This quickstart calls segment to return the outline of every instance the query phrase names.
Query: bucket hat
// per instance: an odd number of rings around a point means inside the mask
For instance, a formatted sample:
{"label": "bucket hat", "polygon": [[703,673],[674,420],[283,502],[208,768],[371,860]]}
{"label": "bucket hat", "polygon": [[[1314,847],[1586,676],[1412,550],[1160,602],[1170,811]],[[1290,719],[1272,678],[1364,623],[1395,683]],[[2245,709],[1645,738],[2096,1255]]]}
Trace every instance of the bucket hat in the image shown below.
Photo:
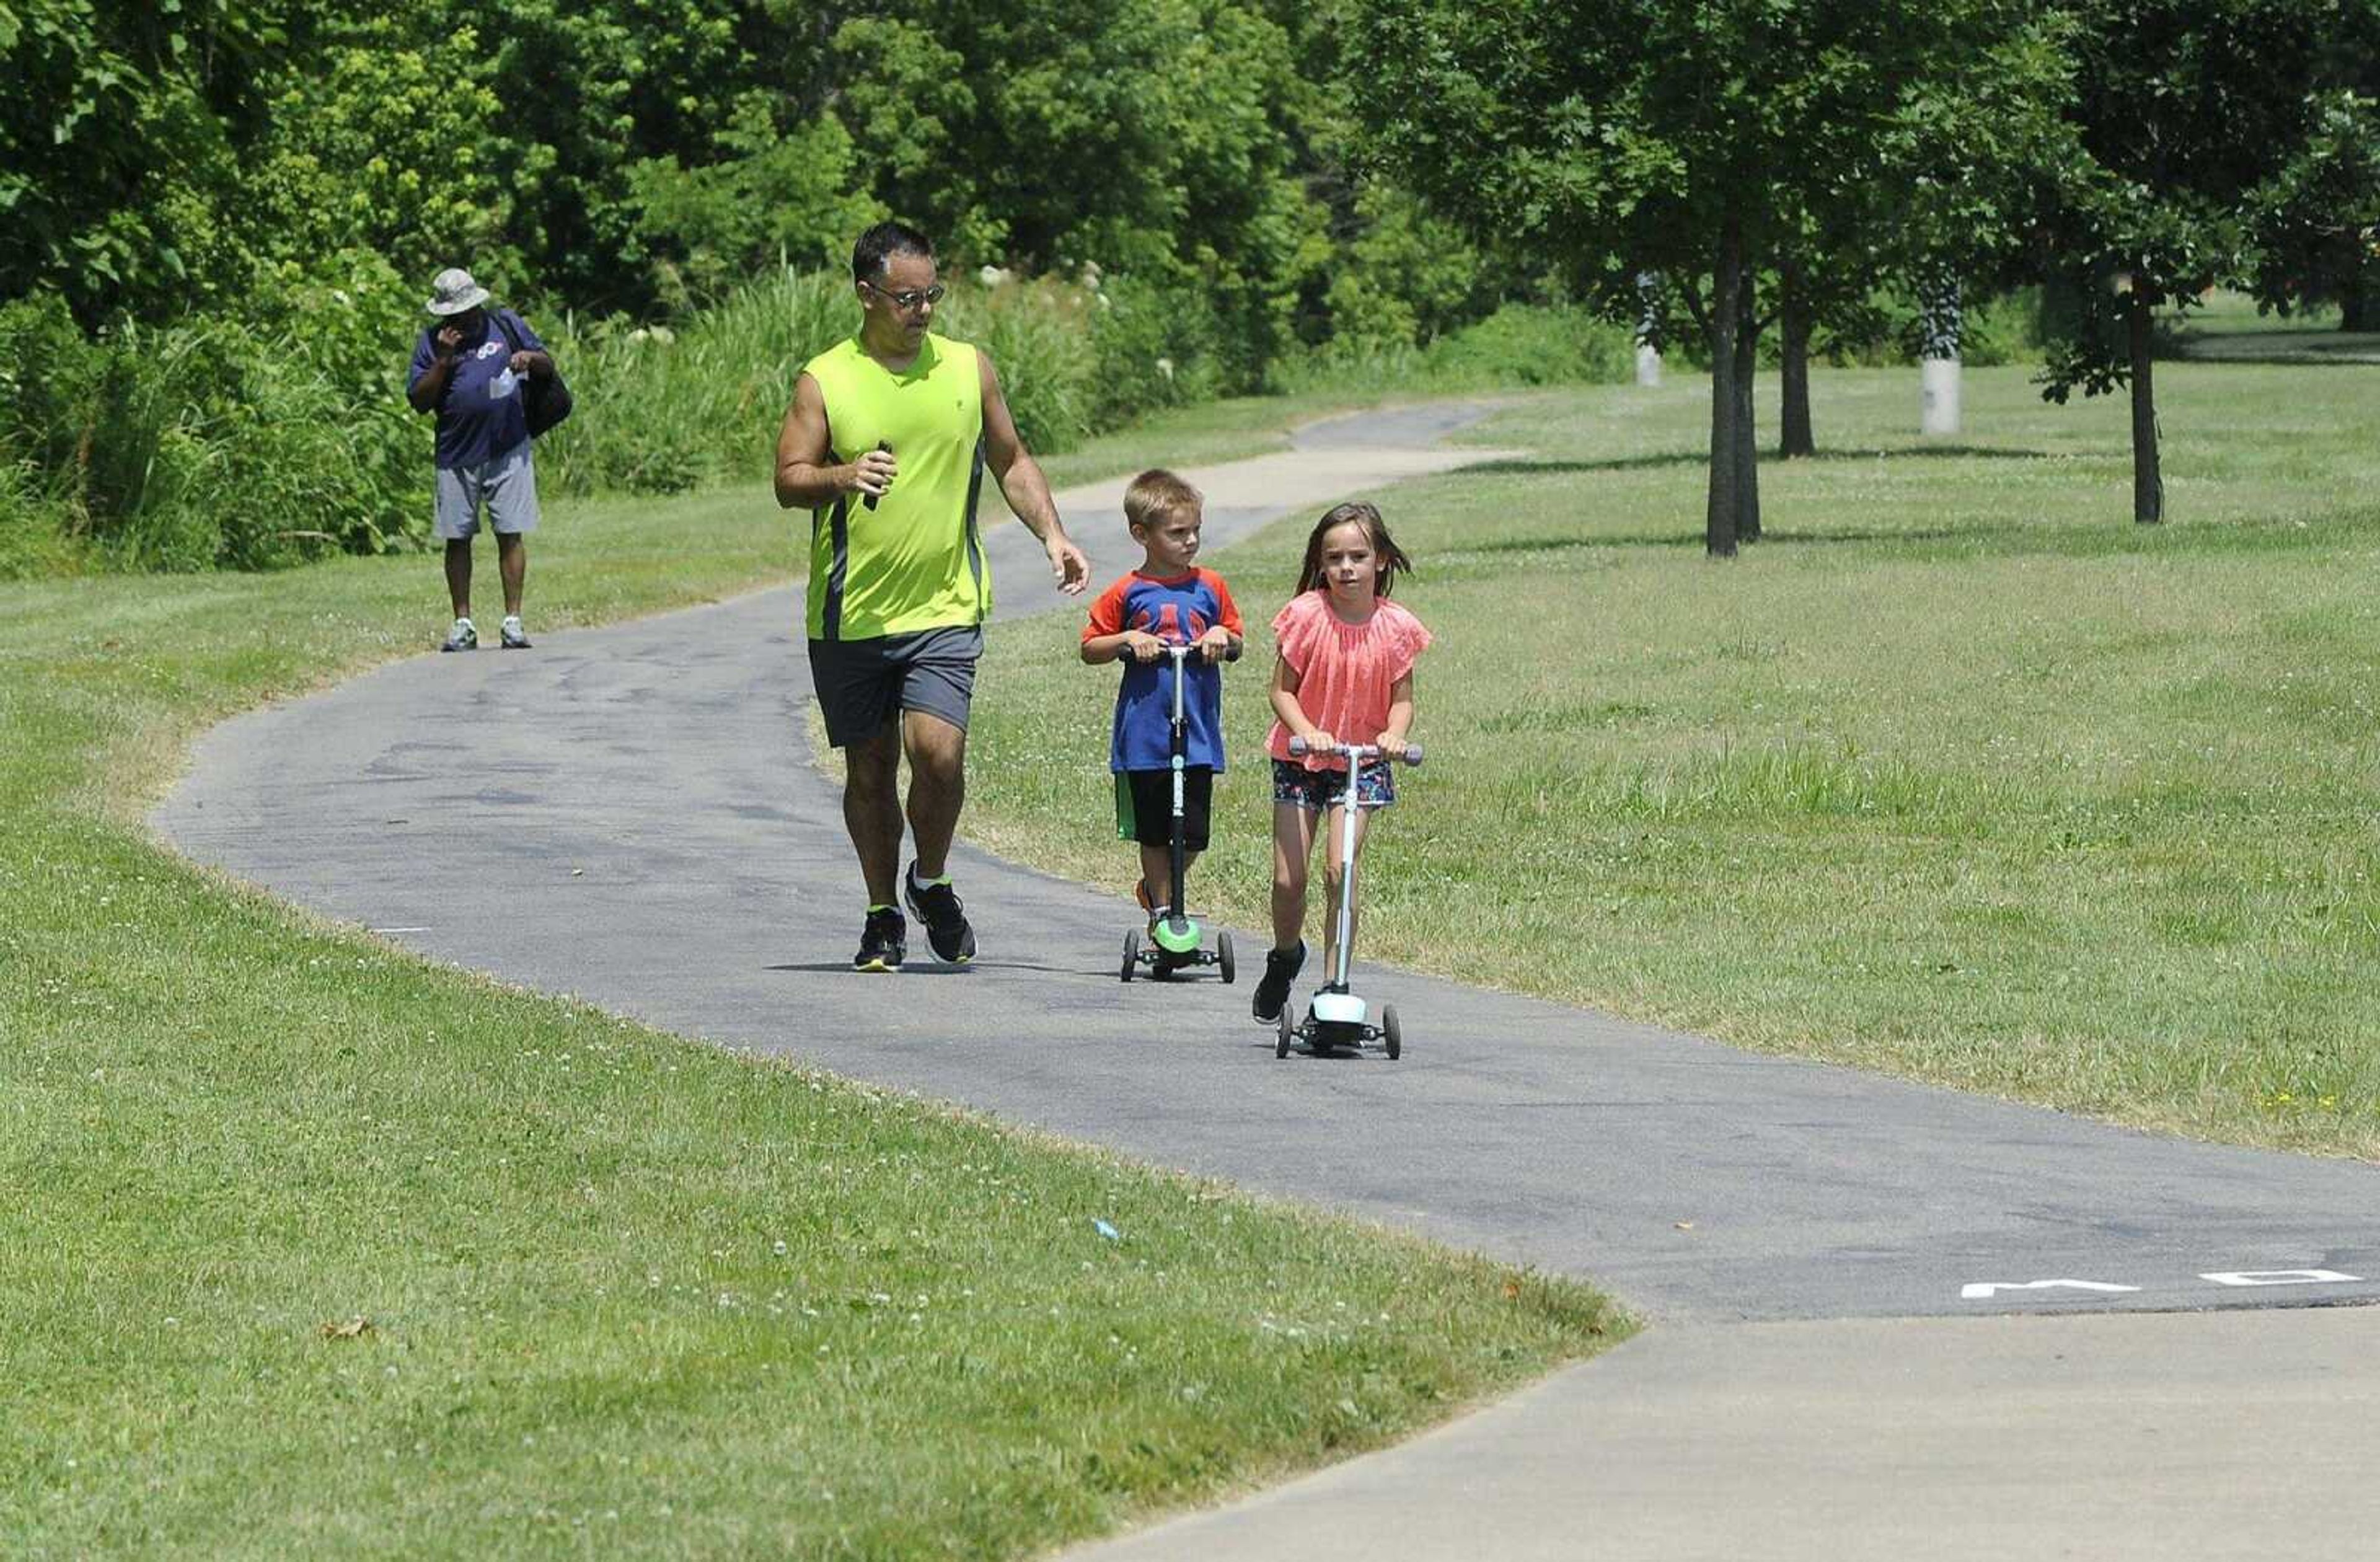
{"label": "bucket hat", "polygon": [[432,295],[425,308],[433,316],[450,316],[465,312],[487,301],[491,294],[477,284],[468,271],[458,267],[443,270],[434,279]]}

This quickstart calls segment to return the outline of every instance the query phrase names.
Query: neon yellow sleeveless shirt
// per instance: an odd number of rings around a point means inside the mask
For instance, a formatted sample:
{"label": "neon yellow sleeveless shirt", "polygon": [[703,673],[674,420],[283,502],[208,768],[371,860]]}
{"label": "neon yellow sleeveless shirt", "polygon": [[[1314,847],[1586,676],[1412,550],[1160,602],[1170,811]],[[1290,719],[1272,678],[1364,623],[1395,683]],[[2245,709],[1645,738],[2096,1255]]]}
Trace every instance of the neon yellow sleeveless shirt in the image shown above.
{"label": "neon yellow sleeveless shirt", "polygon": [[974,347],[929,334],[910,368],[896,375],[871,358],[854,336],[810,360],[804,368],[823,393],[833,461],[848,463],[883,443],[898,460],[898,476],[873,510],[857,495],[844,495],[814,511],[806,631],[812,640],[856,640],[980,624],[991,609],[990,576],[975,519],[985,464],[979,366]]}

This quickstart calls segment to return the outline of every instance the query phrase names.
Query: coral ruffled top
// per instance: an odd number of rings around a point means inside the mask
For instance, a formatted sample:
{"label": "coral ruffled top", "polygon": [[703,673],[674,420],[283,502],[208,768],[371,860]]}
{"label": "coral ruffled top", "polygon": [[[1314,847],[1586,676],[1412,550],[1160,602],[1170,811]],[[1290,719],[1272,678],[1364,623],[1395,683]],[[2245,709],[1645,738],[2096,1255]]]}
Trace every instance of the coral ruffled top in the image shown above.
{"label": "coral ruffled top", "polygon": [[[1297,595],[1272,621],[1278,653],[1300,679],[1295,698],[1314,726],[1346,742],[1369,743],[1387,726],[1392,687],[1411,670],[1420,653],[1431,642],[1431,634],[1412,613],[1389,599],[1378,599],[1372,615],[1363,623],[1345,623],[1331,610],[1327,589],[1315,589]],[[1267,750],[1275,759],[1289,760],[1289,729],[1276,718],[1268,738]],[[1310,755],[1303,762],[1308,769],[1323,769],[1329,762]]]}

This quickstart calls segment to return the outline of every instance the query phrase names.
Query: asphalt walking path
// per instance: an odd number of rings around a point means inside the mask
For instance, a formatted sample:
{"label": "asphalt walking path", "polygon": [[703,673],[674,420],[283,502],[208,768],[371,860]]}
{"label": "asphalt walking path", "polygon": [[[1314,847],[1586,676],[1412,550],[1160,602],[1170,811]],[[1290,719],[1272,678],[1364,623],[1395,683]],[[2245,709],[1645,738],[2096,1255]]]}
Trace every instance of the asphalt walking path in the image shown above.
{"label": "asphalt walking path", "polygon": [[[716,1042],[770,1052],[1605,1285],[1655,1324],[1622,1349],[1399,1448],[1111,1544],[1114,1556],[1904,1556],[1969,1541],[2040,1556],[2246,1556],[2325,1534],[2351,1540],[2314,1555],[2370,1555],[2380,1507],[2380,1311],[2338,1305],[2380,1301],[2380,1167],[2158,1139],[2027,1107],[1730,1048],[1595,1013],[1367,967],[1363,990],[1402,1012],[1406,1056],[1276,1060],[1240,986],[1118,982],[1126,904],[963,848],[953,867],[981,943],[972,967],[940,968],[922,951],[894,978],[851,974],[860,896],[835,788],[810,763],[797,589],[602,628],[540,635],[533,653],[419,656],[212,730],[153,823],[188,856],[431,956]],[[1188,473],[1208,494],[1208,549],[1359,491],[1497,456],[1439,443],[1482,409],[1439,405],[1312,426],[1290,452]],[[990,535],[1002,616],[1062,607],[1033,541],[1012,524]],[[1116,482],[1060,495],[1101,581],[1124,567]]]}

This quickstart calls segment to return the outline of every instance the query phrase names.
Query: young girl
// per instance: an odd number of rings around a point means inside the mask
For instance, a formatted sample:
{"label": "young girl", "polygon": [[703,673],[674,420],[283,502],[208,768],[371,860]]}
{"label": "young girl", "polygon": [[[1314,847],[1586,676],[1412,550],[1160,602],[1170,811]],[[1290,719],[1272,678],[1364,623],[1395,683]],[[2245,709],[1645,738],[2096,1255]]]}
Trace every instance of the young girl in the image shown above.
{"label": "young girl", "polygon": [[[1307,953],[1303,939],[1309,858],[1316,839],[1336,840],[1348,783],[1345,761],[1325,751],[1336,741],[1402,750],[1414,714],[1413,663],[1432,638],[1414,615],[1389,600],[1396,575],[1412,571],[1374,506],[1348,502],[1323,514],[1309,538],[1293,600],[1272,621],[1279,653],[1269,693],[1277,719],[1269,735],[1274,782],[1273,947],[1252,1005],[1257,1021],[1276,1023]],[[1355,780],[1357,851],[1366,835],[1366,811],[1394,802],[1389,761],[1376,758]],[[1341,888],[1335,855],[1328,865],[1329,904],[1335,907]],[[1325,970],[1336,970],[1335,917],[1326,941]],[[1305,739],[1307,757],[1293,760],[1288,744],[1293,736]]]}

